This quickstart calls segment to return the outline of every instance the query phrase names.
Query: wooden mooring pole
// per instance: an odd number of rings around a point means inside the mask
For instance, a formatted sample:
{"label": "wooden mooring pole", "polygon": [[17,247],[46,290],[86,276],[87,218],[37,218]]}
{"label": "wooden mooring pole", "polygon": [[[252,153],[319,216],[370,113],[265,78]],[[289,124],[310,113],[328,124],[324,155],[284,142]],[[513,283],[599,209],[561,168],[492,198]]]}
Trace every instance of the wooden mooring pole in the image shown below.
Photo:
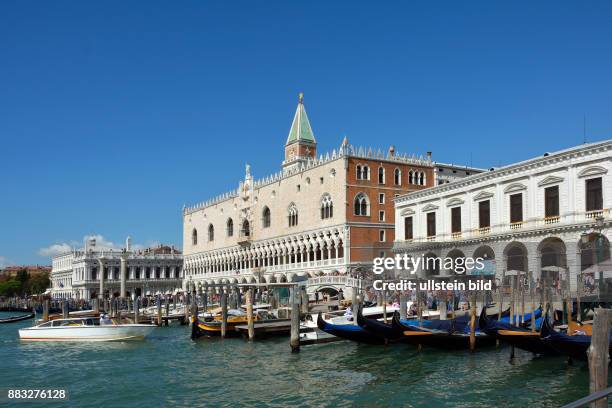
{"label": "wooden mooring pole", "polygon": [[44,299],[43,304],[43,319],[44,321],[48,321],[49,319],[49,303],[50,303],[49,299]]}
{"label": "wooden mooring pole", "polygon": [[165,306],[166,317],[165,320],[165,325],[167,326],[169,325],[170,315],[170,296],[168,295],[165,300],[166,301]]}
{"label": "wooden mooring pole", "polygon": [[140,302],[140,297],[137,297],[134,301],[133,305],[134,313],[134,323],[137,324],[139,323]]}
{"label": "wooden mooring pole", "polygon": [[474,292],[471,297],[470,306],[470,337],[469,339],[470,351],[473,352],[475,351],[476,341],[475,333],[476,323],[476,293]]}
{"label": "wooden mooring pole", "polygon": [[290,344],[292,352],[299,352],[300,348],[299,335],[300,315],[299,306],[299,299],[296,293],[298,289],[296,285],[290,288],[291,310],[291,323],[290,340]]}
{"label": "wooden mooring pole", "polygon": [[[610,321],[612,318],[612,309],[595,308],[595,313],[591,343],[587,352],[590,378],[590,393],[592,393],[606,389],[608,385],[609,346],[609,339]],[[607,398],[591,403],[591,408],[604,408],[608,406]]]}
{"label": "wooden mooring pole", "polygon": [[156,298],[157,316],[157,326],[162,326],[162,311],[161,296],[159,296]]}
{"label": "wooden mooring pole", "polygon": [[221,287],[221,338],[225,338],[227,331],[227,321],[228,307],[227,303],[228,301],[227,297],[227,293],[229,289],[226,290],[225,288]]}
{"label": "wooden mooring pole", "polygon": [[253,289],[248,287],[246,294],[246,310],[247,314],[248,334],[248,338],[251,342],[255,336],[254,324],[253,309]]}

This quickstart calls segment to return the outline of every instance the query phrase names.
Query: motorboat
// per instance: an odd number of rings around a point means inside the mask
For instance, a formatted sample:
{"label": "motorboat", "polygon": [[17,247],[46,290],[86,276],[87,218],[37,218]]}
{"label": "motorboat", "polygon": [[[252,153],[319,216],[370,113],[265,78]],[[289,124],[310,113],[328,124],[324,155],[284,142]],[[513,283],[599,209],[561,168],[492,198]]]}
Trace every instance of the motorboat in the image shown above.
{"label": "motorboat", "polygon": [[152,325],[143,324],[121,323],[114,320],[91,317],[92,318],[76,318],[58,319],[42,323],[32,327],[20,329],[19,334],[20,339],[26,341],[110,341],[141,340],[151,333],[156,326]]}

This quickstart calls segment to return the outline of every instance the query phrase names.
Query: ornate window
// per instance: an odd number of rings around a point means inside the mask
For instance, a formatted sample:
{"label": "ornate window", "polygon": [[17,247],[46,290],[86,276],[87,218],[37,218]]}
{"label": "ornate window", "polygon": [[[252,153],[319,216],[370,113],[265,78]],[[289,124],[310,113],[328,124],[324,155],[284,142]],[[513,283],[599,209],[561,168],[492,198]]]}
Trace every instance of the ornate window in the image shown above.
{"label": "ornate window", "polygon": [[354,214],[358,216],[369,216],[370,212],[370,205],[369,200],[366,194],[362,193],[358,193],[354,201]]}
{"label": "ornate window", "polygon": [[291,203],[288,209],[288,223],[289,227],[297,226],[298,224],[298,211],[296,205],[293,203]]}
{"label": "ornate window", "polygon": [[364,180],[369,180],[370,178],[370,170],[368,166],[366,165],[364,165],[362,169],[362,175]]}
{"label": "ornate window", "polygon": [[197,229],[194,228],[192,232],[192,245],[197,245],[198,238]]}
{"label": "ornate window", "polygon": [[413,176],[413,172],[414,171],[410,170],[408,176],[408,182],[409,184],[413,184],[413,180],[414,180]]}
{"label": "ornate window", "polygon": [[369,180],[370,178],[370,170],[368,166],[366,165],[357,165],[356,170],[356,176],[357,180]]}
{"label": "ornate window", "polygon": [[249,237],[250,235],[250,224],[248,220],[246,219],[245,219],[242,224],[242,229],[241,227],[240,235],[243,237]]}
{"label": "ornate window", "polygon": [[378,169],[378,183],[381,184],[385,184],[385,172],[384,167],[380,166]]}
{"label": "ornate window", "polygon": [[401,185],[401,170],[398,168],[397,167],[394,171],[394,184],[397,185]]}
{"label": "ornate window", "polygon": [[271,223],[271,215],[270,210],[267,206],[263,208],[262,219],[263,228],[267,228],[270,227]]}
{"label": "ornate window", "polygon": [[226,226],[227,235],[228,237],[232,237],[233,235],[233,221],[230,217],[227,221]]}
{"label": "ornate window", "polygon": [[214,241],[214,227],[211,223],[208,227],[208,241],[210,242]]}
{"label": "ornate window", "polygon": [[333,216],[333,202],[330,195],[327,193],[325,193],[322,198],[321,201],[321,219],[325,219],[332,218]]}

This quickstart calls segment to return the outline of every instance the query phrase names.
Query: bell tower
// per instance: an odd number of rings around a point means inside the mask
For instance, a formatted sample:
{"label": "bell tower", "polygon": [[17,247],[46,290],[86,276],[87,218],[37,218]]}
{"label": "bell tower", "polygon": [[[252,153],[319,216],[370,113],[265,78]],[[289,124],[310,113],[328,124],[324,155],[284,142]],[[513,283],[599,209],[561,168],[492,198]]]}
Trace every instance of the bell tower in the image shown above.
{"label": "bell tower", "polygon": [[285,159],[283,162],[283,169],[291,168],[302,164],[316,157],[316,142],[303,102],[303,93],[299,94],[298,104],[285,147]]}

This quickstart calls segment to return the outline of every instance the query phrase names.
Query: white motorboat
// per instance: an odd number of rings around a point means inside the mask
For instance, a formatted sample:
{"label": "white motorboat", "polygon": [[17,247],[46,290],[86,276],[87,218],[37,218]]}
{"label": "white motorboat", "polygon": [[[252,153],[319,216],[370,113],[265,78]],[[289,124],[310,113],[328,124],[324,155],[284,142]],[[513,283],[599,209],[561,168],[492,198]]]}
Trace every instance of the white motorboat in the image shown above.
{"label": "white motorboat", "polygon": [[20,329],[19,334],[20,339],[26,341],[108,341],[141,340],[145,338],[157,326],[144,324],[117,324],[111,321],[101,323],[100,318],[68,318],[66,319],[58,319],[40,324],[33,327]]}

